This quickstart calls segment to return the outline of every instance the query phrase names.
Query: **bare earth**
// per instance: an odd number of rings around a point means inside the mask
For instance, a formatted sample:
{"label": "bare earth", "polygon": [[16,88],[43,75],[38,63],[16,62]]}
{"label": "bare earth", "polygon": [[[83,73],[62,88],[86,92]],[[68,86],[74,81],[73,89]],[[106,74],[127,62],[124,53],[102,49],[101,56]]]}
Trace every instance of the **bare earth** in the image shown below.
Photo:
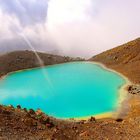
{"label": "bare earth", "polygon": [[[11,106],[8,107],[4,106],[0,106],[0,140],[61,140],[105,140],[140,140],[140,39],[138,39],[133,41],[113,49],[96,56],[90,59],[90,61],[95,61],[100,62],[104,64],[108,67],[117,71],[129,78],[134,84],[129,86],[127,90],[128,90],[129,99],[127,99],[123,106],[124,109],[120,115],[120,117],[115,119],[103,119],[97,120],[93,117],[87,121],[83,120],[78,122],[71,120],[72,121],[57,120],[44,114],[39,110],[37,111],[22,109],[19,105],[16,109]],[[20,52],[20,55],[16,52],[6,55],[0,57],[0,72],[1,76],[6,74],[9,72],[27,68],[37,67],[36,61],[34,56],[33,56],[32,52],[26,51],[28,52]],[[74,60],[71,58],[67,58],[56,56],[55,57],[51,55],[47,56],[42,57],[46,65],[67,62]]]}

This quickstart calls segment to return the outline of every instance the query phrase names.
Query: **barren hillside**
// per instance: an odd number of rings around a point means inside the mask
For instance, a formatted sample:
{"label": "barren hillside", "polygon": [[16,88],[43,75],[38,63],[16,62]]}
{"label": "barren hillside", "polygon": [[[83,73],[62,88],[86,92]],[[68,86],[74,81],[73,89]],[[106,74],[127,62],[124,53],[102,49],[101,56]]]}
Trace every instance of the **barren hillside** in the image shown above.
{"label": "barren hillside", "polygon": [[[0,56],[0,76],[7,74],[9,72],[25,69],[30,68],[38,67],[40,66],[39,62],[36,57],[34,52],[30,51],[14,51],[16,52],[11,52],[4,55]],[[72,58],[63,56],[53,55],[50,54],[37,52],[37,53],[42,60],[44,64],[45,65],[49,65],[62,63],[67,62],[81,60],[83,59],[77,58]]]}
{"label": "barren hillside", "polygon": [[132,80],[133,82],[138,83],[140,84],[140,38],[137,39],[120,46],[107,51],[100,54],[91,58],[90,61],[95,61],[100,62],[104,64],[108,67],[118,71],[120,72]]}

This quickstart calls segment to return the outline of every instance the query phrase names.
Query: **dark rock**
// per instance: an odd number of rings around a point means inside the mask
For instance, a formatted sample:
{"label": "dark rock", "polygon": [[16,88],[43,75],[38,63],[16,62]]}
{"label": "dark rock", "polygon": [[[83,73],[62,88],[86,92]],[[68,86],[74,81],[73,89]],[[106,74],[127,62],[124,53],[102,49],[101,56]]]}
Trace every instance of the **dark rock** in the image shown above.
{"label": "dark rock", "polygon": [[113,59],[116,60],[119,58],[116,56],[114,56]]}
{"label": "dark rock", "polygon": [[117,122],[122,122],[124,120],[121,118],[116,119]]}
{"label": "dark rock", "polygon": [[128,87],[128,92],[131,94],[139,94],[140,92],[140,86],[136,85],[132,85]]}
{"label": "dark rock", "polygon": [[17,109],[21,109],[21,106],[19,105],[17,105]]}
{"label": "dark rock", "polygon": [[72,126],[72,129],[75,130],[77,129],[77,126]]}
{"label": "dark rock", "polygon": [[95,122],[96,121],[95,117],[92,117],[88,120],[91,122]]}
{"label": "dark rock", "polygon": [[128,91],[131,91],[132,90],[132,86],[129,86],[128,89]]}
{"label": "dark rock", "polygon": [[26,112],[27,112],[27,109],[25,108],[22,109]]}
{"label": "dark rock", "polygon": [[49,128],[51,128],[55,126],[52,122],[51,122],[50,122],[45,125]]}

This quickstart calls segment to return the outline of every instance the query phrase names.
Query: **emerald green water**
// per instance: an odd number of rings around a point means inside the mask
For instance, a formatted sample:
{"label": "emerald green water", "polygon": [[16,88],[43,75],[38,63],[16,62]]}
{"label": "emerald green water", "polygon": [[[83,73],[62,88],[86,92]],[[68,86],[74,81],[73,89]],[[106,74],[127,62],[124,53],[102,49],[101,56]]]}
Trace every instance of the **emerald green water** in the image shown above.
{"label": "emerald green water", "polygon": [[7,76],[2,80],[0,80],[0,104],[8,105],[11,104],[15,106],[19,104],[23,107],[30,109],[31,108],[36,109],[40,108],[42,110],[47,114],[59,118],[66,118],[81,117],[93,115],[114,111],[117,109],[117,105],[119,97],[119,92],[120,87],[124,85],[126,81],[122,77],[117,74],[107,70],[96,64],[88,62],[74,62],[72,63],[68,63],[50,66],[42,68],[27,70],[19,72],[12,73]]}

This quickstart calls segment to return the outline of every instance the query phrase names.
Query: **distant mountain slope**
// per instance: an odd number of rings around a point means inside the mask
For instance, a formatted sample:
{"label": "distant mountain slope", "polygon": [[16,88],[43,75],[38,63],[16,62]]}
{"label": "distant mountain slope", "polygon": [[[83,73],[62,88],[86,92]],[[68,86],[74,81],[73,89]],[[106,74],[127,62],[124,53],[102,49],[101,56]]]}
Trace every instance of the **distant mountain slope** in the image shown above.
{"label": "distant mountain slope", "polygon": [[95,56],[88,60],[93,61],[95,61],[100,62],[106,65],[106,66],[116,70],[120,72],[129,78],[134,82],[136,83],[140,83],[140,38],[137,39],[120,46],[107,51]]}
{"label": "distant mountain slope", "polygon": [[[35,56],[34,52],[30,51],[14,51],[16,52],[11,52],[4,55],[1,55],[0,58],[0,76],[7,74],[9,72],[25,69],[30,68],[38,67],[40,66],[39,61],[38,61],[36,56]],[[72,58],[63,56],[53,55],[45,53],[42,53],[38,52],[38,54],[43,61],[44,63],[44,65],[49,65],[62,63],[67,62],[81,60],[80,58]]]}

